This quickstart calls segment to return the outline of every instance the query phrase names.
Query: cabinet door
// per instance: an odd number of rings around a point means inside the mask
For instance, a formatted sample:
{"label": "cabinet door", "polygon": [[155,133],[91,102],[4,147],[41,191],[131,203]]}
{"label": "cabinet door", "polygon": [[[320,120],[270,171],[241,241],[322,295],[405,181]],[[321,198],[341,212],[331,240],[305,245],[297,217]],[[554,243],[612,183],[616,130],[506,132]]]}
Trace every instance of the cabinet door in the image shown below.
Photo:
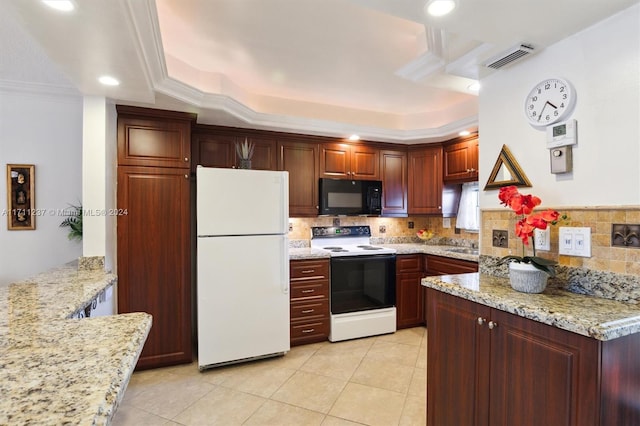
{"label": "cabinet door", "polygon": [[390,151],[384,150],[380,152],[381,174],[381,179],[383,184],[382,211],[382,216],[407,216],[407,156],[406,152],[398,151]]}
{"label": "cabinet door", "polygon": [[293,142],[284,141],[278,143],[278,170],[285,170],[289,172],[289,215],[292,217],[318,216],[318,204],[319,200],[318,189],[319,185],[318,176],[318,145],[313,143]]}
{"label": "cabinet door", "polygon": [[[254,152],[253,154],[251,168],[257,170],[277,170],[277,141],[273,139],[253,136],[247,139],[254,144]],[[240,162],[236,155],[235,164],[237,168]]]}
{"label": "cabinet door", "polygon": [[463,140],[447,144],[445,144],[443,153],[444,157],[444,164],[443,179],[447,182],[460,182],[477,180],[478,176],[478,138],[475,134],[473,137]]}
{"label": "cabinet door", "polygon": [[350,176],[355,179],[368,180],[380,180],[380,161],[379,159],[380,153],[379,149],[363,145],[355,145],[351,147],[351,172]]}
{"label": "cabinet door", "polygon": [[190,167],[191,161],[191,125],[196,116],[190,114],[165,111],[159,111],[118,105],[117,109],[118,113],[117,135],[118,147],[118,165],[151,166],[181,168]]}
{"label": "cabinet door", "polygon": [[410,151],[408,155],[409,161],[408,175],[409,179],[408,186],[409,193],[408,198],[408,210],[409,214],[441,214],[442,210],[442,146],[438,146],[430,148],[424,148],[414,151]]}
{"label": "cabinet door", "polygon": [[427,425],[489,425],[488,411],[490,390],[489,381],[490,336],[486,325],[478,324],[478,318],[489,319],[490,308],[427,288],[427,321],[428,327],[427,342]]}
{"label": "cabinet door", "polygon": [[349,146],[344,144],[330,143],[324,143],[320,145],[320,171],[321,177],[328,178],[336,178],[347,179],[351,178],[351,150]]}
{"label": "cabinet door", "polygon": [[490,365],[491,376],[490,423],[498,425],[593,425],[598,424],[598,397],[597,386],[599,372],[598,341],[501,311],[491,310],[491,320],[499,325],[491,330],[491,350]]}
{"label": "cabinet door", "polygon": [[396,281],[397,327],[398,329],[418,326],[424,324],[423,315],[424,317],[423,303],[424,297],[423,292],[423,288],[421,284],[422,273],[418,272],[397,274]]}
{"label": "cabinet door", "polygon": [[235,162],[235,144],[237,140],[234,136],[224,135],[199,134],[194,135],[193,148],[194,166],[201,165],[205,167],[230,168],[234,166]]}
{"label": "cabinet door", "polygon": [[118,269],[118,313],[133,312],[147,312],[153,316],[153,324],[138,363],[138,368],[150,368],[192,361],[191,329],[190,234],[190,190],[189,169],[180,169],[119,166],[118,171],[118,207],[128,213],[117,217]]}

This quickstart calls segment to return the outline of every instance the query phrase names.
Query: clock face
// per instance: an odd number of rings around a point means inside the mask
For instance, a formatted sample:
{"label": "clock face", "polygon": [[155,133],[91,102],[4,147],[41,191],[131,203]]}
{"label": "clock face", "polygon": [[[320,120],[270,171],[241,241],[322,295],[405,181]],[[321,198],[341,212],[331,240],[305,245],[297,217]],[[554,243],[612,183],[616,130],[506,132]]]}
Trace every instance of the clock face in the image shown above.
{"label": "clock face", "polygon": [[536,85],[529,93],[525,101],[525,114],[529,122],[532,126],[541,128],[556,122],[566,120],[572,112],[575,105],[576,97],[575,92],[568,81],[558,78],[551,78],[543,81]]}

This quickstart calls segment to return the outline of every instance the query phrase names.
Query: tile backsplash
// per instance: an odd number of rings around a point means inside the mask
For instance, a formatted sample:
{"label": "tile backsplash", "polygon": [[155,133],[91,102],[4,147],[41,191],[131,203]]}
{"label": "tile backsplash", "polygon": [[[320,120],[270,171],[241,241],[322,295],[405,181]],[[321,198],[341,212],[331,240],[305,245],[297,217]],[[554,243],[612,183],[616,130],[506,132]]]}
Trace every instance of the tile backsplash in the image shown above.
{"label": "tile backsplash", "polygon": [[[379,217],[340,216],[340,226],[370,225],[373,238],[415,237],[417,231],[421,229],[431,229],[434,233],[434,237],[471,240],[478,241],[478,233],[473,233],[460,230],[459,234],[455,234],[455,218],[450,218],[451,228],[444,228],[442,217],[435,217],[426,216],[401,218]],[[292,240],[306,240],[310,239],[311,227],[316,226],[333,226],[335,217],[316,217],[312,218],[289,218],[290,227],[289,238]],[[409,228],[409,222],[414,222],[414,228]],[[386,232],[381,232],[382,228]]]}

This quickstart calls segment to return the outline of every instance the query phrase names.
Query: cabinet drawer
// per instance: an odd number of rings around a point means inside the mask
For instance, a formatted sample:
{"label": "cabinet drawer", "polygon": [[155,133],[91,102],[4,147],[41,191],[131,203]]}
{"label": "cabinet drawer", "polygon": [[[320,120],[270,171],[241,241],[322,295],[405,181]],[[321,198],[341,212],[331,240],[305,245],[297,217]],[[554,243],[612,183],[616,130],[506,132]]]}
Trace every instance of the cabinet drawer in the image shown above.
{"label": "cabinet drawer", "polygon": [[328,337],[329,325],[329,318],[321,320],[298,323],[291,324],[290,335],[291,340],[298,340],[315,339],[320,338],[324,339]]}
{"label": "cabinet drawer", "polygon": [[310,261],[306,260],[304,261],[294,261],[290,262],[290,278],[292,281],[299,280],[313,279],[324,278],[328,278],[329,272],[329,260]]}
{"label": "cabinet drawer", "polygon": [[422,259],[423,255],[417,254],[419,255],[398,255],[396,258],[396,273],[417,272],[422,272]]}
{"label": "cabinet drawer", "polygon": [[478,263],[459,259],[443,257],[439,256],[427,255],[425,259],[427,275],[439,275],[456,274],[478,272]]}
{"label": "cabinet drawer", "polygon": [[291,304],[290,311],[290,317],[291,321],[301,320],[320,316],[321,317],[327,317],[329,314],[329,308],[328,299],[324,299],[305,302],[295,302]]}
{"label": "cabinet drawer", "polygon": [[301,283],[292,283],[290,290],[291,296],[291,300],[299,299],[312,298],[328,298],[328,280],[317,280],[317,281]]}

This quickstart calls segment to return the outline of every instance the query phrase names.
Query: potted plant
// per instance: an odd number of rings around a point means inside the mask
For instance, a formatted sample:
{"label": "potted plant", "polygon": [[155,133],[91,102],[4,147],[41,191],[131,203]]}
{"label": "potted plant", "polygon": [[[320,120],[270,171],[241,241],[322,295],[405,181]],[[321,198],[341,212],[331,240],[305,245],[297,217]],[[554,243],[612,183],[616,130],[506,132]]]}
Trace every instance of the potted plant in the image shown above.
{"label": "potted plant", "polygon": [[[509,263],[510,279],[511,285],[515,290],[531,293],[538,293],[543,291],[546,286],[548,277],[555,277],[555,261],[536,256],[535,241],[533,237],[535,229],[545,230],[548,226],[557,224],[561,214],[551,209],[533,213],[533,209],[541,204],[541,199],[533,195],[522,195],[515,186],[501,187],[498,196],[502,205],[510,208],[520,217],[515,226],[515,233],[523,242],[522,256],[510,255],[502,258],[500,264]],[[531,239],[533,256],[525,256],[525,250],[529,243]],[[566,219],[566,215],[561,218]]]}
{"label": "potted plant", "polygon": [[254,151],[255,146],[253,142],[249,143],[246,137],[244,143],[236,143],[236,152],[240,160],[240,169],[251,169],[251,161]]}
{"label": "potted plant", "polygon": [[76,240],[81,241],[83,236],[83,215],[82,204],[79,204],[78,206],[70,204],[72,210],[65,211],[65,213],[68,217],[58,226],[63,227],[68,227],[70,228],[68,236],[68,240]]}

